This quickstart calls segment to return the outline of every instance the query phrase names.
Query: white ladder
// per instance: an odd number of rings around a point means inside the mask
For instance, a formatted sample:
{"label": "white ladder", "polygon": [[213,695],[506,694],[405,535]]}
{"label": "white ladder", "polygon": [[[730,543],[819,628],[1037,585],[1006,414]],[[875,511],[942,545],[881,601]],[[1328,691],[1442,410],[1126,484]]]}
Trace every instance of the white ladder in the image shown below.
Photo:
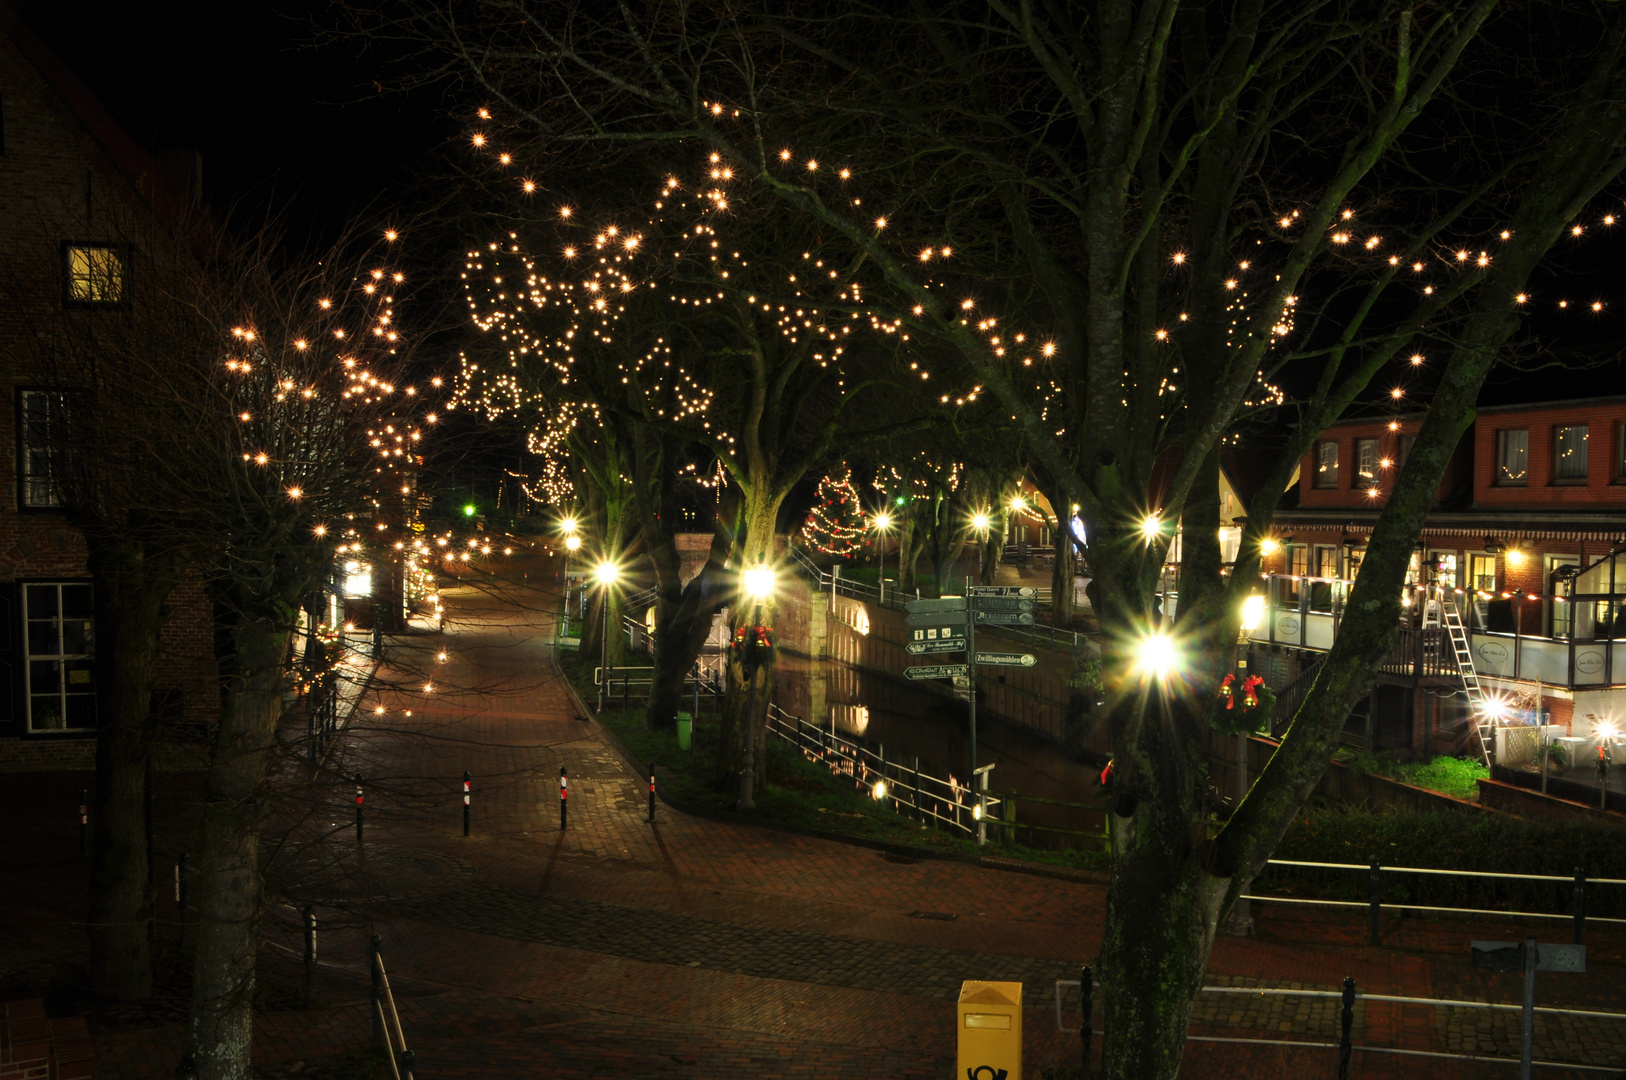
{"label": "white ladder", "polygon": [[1443,588],[1440,588],[1440,610],[1453,647],[1457,669],[1470,706],[1481,742],[1481,750],[1488,768],[1491,764],[1494,742],[1494,719],[1487,710],[1485,696],[1475,669],[1464,626],[1454,597]]}

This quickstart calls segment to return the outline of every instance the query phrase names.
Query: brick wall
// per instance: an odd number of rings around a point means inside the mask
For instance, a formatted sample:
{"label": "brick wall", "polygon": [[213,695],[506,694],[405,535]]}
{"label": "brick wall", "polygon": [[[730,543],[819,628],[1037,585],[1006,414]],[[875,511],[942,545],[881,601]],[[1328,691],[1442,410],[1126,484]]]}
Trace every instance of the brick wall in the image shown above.
{"label": "brick wall", "polygon": [[[1560,403],[1542,407],[1482,410],[1472,433],[1475,441],[1474,493],[1476,505],[1486,508],[1545,508],[1626,509],[1626,478],[1619,473],[1621,428],[1626,424],[1626,399],[1601,398],[1590,401]],[[1554,478],[1556,427],[1578,424],[1588,425],[1588,467],[1585,483],[1559,482]],[[1497,483],[1498,432],[1521,429],[1528,433],[1527,477],[1523,486]]]}
{"label": "brick wall", "polygon": [[87,1080],[94,1076],[97,1060],[84,1020],[78,1017],[54,1020],[47,1019],[42,1001],[34,999],[7,1003],[0,1018],[0,1080]]}

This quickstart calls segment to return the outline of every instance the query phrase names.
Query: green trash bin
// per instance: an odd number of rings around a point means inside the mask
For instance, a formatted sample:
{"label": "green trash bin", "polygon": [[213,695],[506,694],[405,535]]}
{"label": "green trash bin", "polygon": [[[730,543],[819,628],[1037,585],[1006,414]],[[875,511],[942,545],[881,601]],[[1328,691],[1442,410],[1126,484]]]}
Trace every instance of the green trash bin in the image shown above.
{"label": "green trash bin", "polygon": [[684,712],[677,712],[676,717],[677,737],[680,750],[687,751],[691,749],[692,729],[693,720],[691,714]]}

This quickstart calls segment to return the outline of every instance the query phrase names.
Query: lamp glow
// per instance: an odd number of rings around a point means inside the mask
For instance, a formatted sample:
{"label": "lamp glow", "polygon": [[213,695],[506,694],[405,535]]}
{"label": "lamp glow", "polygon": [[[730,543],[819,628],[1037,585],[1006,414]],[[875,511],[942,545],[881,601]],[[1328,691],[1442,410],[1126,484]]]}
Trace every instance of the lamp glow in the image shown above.
{"label": "lamp glow", "polygon": [[469,504],[464,507],[465,516],[472,517],[477,513],[477,508],[474,504]]}
{"label": "lamp glow", "polygon": [[1026,502],[1022,497],[1018,496],[1013,498],[1010,505],[1012,510],[1018,512],[1026,511]]}
{"label": "lamp glow", "polygon": [[1157,515],[1149,515],[1141,522],[1141,532],[1148,541],[1157,537],[1161,530],[1161,521]]}
{"label": "lamp glow", "polygon": [[1244,601],[1242,612],[1242,625],[1245,630],[1250,632],[1256,629],[1262,621],[1265,609],[1265,597],[1258,594],[1252,594]]}
{"label": "lamp glow", "polygon": [[973,516],[972,523],[974,528],[980,532],[986,532],[989,526],[989,518],[986,513],[980,512]]}
{"label": "lamp glow", "polygon": [[568,517],[561,520],[560,525],[561,530],[568,534],[577,532],[578,524],[576,519],[572,517]]}
{"label": "lamp glow", "polygon": [[1273,539],[1267,538],[1261,541],[1261,552],[1266,556],[1274,555],[1279,549],[1279,543]]}
{"label": "lamp glow", "polygon": [[764,565],[759,565],[745,570],[742,574],[742,584],[747,594],[756,600],[761,601],[773,593],[775,586],[775,574],[771,567]]}
{"label": "lamp glow", "polygon": [[1154,634],[1141,639],[1136,646],[1137,667],[1144,674],[1163,679],[1173,672],[1178,663],[1178,652],[1172,639],[1163,634]]}
{"label": "lamp glow", "polygon": [[594,575],[596,581],[601,585],[608,586],[617,582],[620,575],[620,569],[614,564],[606,561],[601,563],[595,568]]}
{"label": "lamp glow", "polygon": [[574,552],[578,550],[581,546],[581,537],[572,535],[566,538],[565,545],[569,551]]}
{"label": "lamp glow", "polygon": [[873,522],[875,529],[883,531],[890,528],[892,523],[890,515],[884,512],[875,515]]}
{"label": "lamp glow", "polygon": [[878,801],[884,799],[886,794],[886,782],[883,780],[875,783],[873,787],[873,797]]}

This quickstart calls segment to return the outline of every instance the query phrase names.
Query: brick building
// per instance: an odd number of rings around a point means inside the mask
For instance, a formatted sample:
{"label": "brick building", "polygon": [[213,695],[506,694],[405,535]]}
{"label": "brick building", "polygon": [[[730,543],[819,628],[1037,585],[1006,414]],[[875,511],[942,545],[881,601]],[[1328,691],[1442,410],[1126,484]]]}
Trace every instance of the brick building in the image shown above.
{"label": "brick building", "polygon": [[[1407,748],[1435,754],[1477,750],[1462,680],[1440,629],[1429,627],[1426,587],[1438,584],[1460,611],[1476,672],[1489,694],[1514,703],[1516,718],[1545,719],[1570,739],[1595,741],[1626,723],[1626,645],[1616,628],[1626,584],[1626,396],[1483,407],[1451,459],[1414,555],[1400,644],[1382,666],[1367,709],[1353,721],[1378,749]],[[1263,561],[1269,615],[1255,633],[1254,656],[1272,685],[1292,693],[1331,643],[1345,599],[1375,522],[1423,419],[1417,414],[1378,419],[1353,419],[1331,427],[1304,458],[1297,486],[1297,506],[1278,515]],[[1501,747],[1509,760],[1523,752]]]}
{"label": "brick building", "polygon": [[[90,768],[94,760],[96,636],[83,538],[63,511],[52,468],[60,468],[46,438],[57,413],[37,367],[41,338],[65,311],[88,321],[128,318],[131,296],[141,289],[145,245],[175,243],[176,230],[198,199],[200,162],[196,154],[166,154],[162,163],[125,133],[82,83],[25,27],[0,7],[0,372],[6,403],[0,417],[0,597],[0,770]],[[154,703],[169,726],[205,724],[218,710],[212,614],[201,583],[194,578],[171,595]]]}

